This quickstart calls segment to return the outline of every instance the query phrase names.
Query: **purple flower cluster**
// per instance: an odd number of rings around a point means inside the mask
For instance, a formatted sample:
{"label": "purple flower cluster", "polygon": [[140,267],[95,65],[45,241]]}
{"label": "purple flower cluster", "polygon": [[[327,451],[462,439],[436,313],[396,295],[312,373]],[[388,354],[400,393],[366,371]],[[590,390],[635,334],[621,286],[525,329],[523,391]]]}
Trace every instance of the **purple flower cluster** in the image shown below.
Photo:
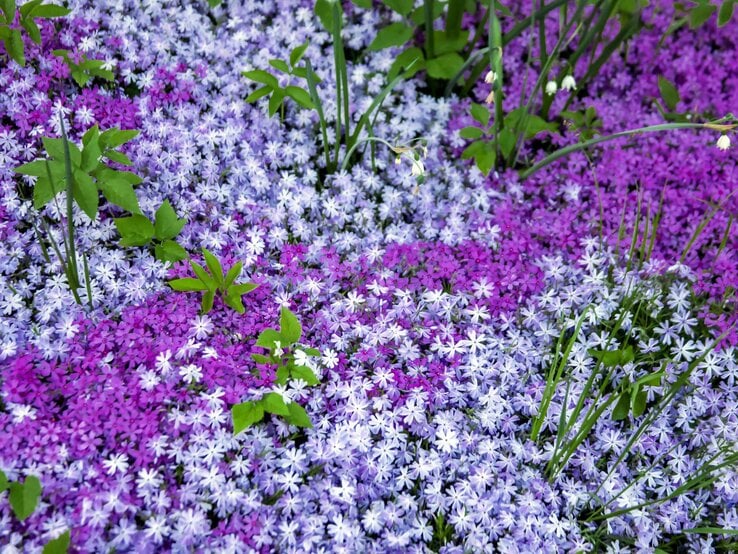
{"label": "purple flower cluster", "polygon": [[[427,95],[423,73],[398,85],[379,111],[372,133],[398,145],[422,136],[428,141],[425,182],[419,187],[408,168],[382,147],[349,170],[324,177],[317,116],[288,102],[283,119],[266,115],[266,101],[243,102],[253,86],[240,71],[266,67],[306,41],[329,122],[336,118],[330,38],[312,14],[312,2],[249,1],[207,11],[205,3],[73,0],[71,16],[42,26],[42,47],[26,41],[28,67],[0,66],[0,468],[12,479],[37,474],[44,487],[35,515],[19,523],[0,493],[0,540],[6,552],[35,551],[69,528],[73,551],[186,552],[649,552],[658,547],[712,553],[721,538],[684,532],[697,527],[738,528],[738,472],[730,462],[738,421],[735,296],[738,280],[734,155],[714,149],[715,132],[643,136],[563,159],[524,181],[512,172],[486,177],[459,156],[465,144],[456,131],[469,124],[468,101]],[[95,221],[75,211],[78,247],[89,259],[92,311],[75,305],[57,261],[46,262],[33,222],[44,216],[60,241],[62,212],[53,202],[40,215],[29,200],[32,184],[13,173],[15,166],[40,156],[42,136],[59,136],[61,119],[75,141],[92,125],[142,130],[126,149],[144,183],[136,187],[142,210],[149,217],[166,198],[188,222],[180,241],[192,254],[204,246],[261,286],[244,297],[245,315],[236,314],[218,300],[209,315],[199,315],[199,299],[165,288],[165,279],[189,274],[185,263],[171,269],[146,250],[119,247],[111,207],[104,205]],[[676,83],[682,110],[701,120],[736,110],[736,25],[682,30],[661,40],[675,7],[661,0],[646,8],[646,26],[625,52],[618,52],[568,109],[595,106],[606,133],[659,122],[657,76]],[[310,389],[297,379],[279,392],[306,408],[314,428],[299,431],[275,417],[233,436],[229,407],[275,389],[274,373],[254,364],[257,334],[277,322],[280,304],[298,313],[308,343],[322,353],[311,363],[322,384]],[[556,430],[579,402],[593,410],[619,387],[661,369],[665,377],[648,389],[644,417],[617,419],[608,406],[562,467],[550,468],[561,447]],[[352,118],[358,118],[381,90],[397,51],[390,49],[359,56],[349,67]],[[529,70],[522,61],[539,47],[527,31],[505,48],[507,110],[515,107]],[[116,80],[77,87],[54,47],[106,62]],[[565,364],[567,379],[552,396],[538,440],[531,440],[531,420],[538,415],[559,339],[572,342]],[[355,51],[368,46],[386,11],[348,9],[344,40]],[[603,397],[589,396],[597,351],[629,346],[637,355],[596,382]],[[658,221],[651,259],[638,268],[625,270],[631,233],[640,220],[638,243],[648,240],[642,220]],[[525,146],[521,157],[530,162],[578,137],[568,132],[536,139]],[[689,381],[663,410],[658,401],[688,371]],[[686,251],[701,218],[717,205],[714,216]],[[715,465],[708,484],[696,486],[692,478]],[[564,109],[564,95],[553,100],[553,117]],[[490,88],[481,81],[475,93],[482,102]],[[634,431],[650,415],[654,418],[638,437]],[[529,13],[535,2],[519,2],[520,13]],[[555,37],[555,13],[545,23]],[[583,428],[579,420],[565,442]]]}

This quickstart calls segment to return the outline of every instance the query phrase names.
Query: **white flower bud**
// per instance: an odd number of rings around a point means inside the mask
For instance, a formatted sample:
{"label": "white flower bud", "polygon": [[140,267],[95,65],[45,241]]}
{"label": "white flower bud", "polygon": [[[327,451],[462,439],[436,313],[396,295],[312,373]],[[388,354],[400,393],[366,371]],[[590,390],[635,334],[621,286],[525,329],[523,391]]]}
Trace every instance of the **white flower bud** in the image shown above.
{"label": "white flower bud", "polygon": [[566,75],[563,79],[561,85],[562,90],[570,91],[576,89],[576,81],[572,75]]}
{"label": "white flower bud", "polygon": [[493,104],[495,100],[495,95],[494,91],[491,91],[488,95],[485,100],[485,102],[489,105]]}
{"label": "white flower bud", "polygon": [[558,89],[557,84],[555,81],[551,80],[552,81],[548,81],[545,87],[545,91],[547,95],[552,95],[556,93]]}
{"label": "white flower bud", "polygon": [[490,84],[494,83],[497,78],[496,73],[494,73],[496,72],[489,70],[485,76],[484,81],[485,83]]}
{"label": "white flower bud", "polygon": [[425,171],[424,165],[422,161],[418,159],[419,160],[413,160],[412,164],[411,173],[414,176],[420,176],[424,175]]}
{"label": "white flower bud", "polygon": [[719,137],[717,144],[718,149],[723,150],[721,151],[726,151],[730,148],[731,142],[729,136],[725,134],[724,134]]}

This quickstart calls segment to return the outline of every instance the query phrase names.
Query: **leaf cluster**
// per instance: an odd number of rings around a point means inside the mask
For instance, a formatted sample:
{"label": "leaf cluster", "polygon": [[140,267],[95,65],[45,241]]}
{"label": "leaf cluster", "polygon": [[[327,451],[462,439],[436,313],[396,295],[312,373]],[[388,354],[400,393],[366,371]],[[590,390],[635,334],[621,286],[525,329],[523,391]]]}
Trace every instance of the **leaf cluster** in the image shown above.
{"label": "leaf cluster", "polygon": [[36,209],[40,209],[47,205],[58,193],[67,188],[67,168],[66,161],[67,155],[71,166],[71,189],[74,200],[90,219],[95,219],[99,208],[99,192],[111,203],[133,213],[141,212],[135,192],[133,187],[141,182],[141,178],[132,172],[119,170],[110,166],[105,160],[128,166],[132,165],[131,159],[117,149],[138,135],[137,130],[120,130],[116,128],[109,129],[101,133],[96,124],[83,135],[81,147],[63,138],[52,138],[44,137],[42,140],[48,157],[34,160],[15,169],[17,173],[37,177],[33,192],[33,204]]}
{"label": "leaf cluster", "polygon": [[[321,353],[316,349],[298,345],[302,332],[302,327],[295,314],[283,306],[280,315],[280,329],[267,328],[258,336],[256,345],[267,350],[268,354],[253,354],[252,357],[257,364],[276,367],[276,384],[285,386],[290,379],[300,379],[312,387],[320,383],[312,369],[305,365],[296,365],[295,353],[298,349],[306,356],[317,356]],[[271,391],[258,400],[240,403],[232,407],[232,416],[235,435],[262,420],[267,413],[284,418],[289,424],[304,428],[311,428],[312,424],[304,408],[295,402],[286,403],[281,395]]]}
{"label": "leaf cluster", "polygon": [[[256,69],[242,72],[243,77],[264,85],[251,93],[246,99],[247,102],[254,102],[266,96],[270,95],[268,110],[270,117],[274,115],[282,106],[287,97],[291,98],[300,106],[307,109],[315,109],[310,93],[304,89],[294,85],[280,86],[278,78],[273,74],[264,70]],[[291,51],[289,58],[289,62],[281,59],[273,59],[269,61],[270,66],[279,72],[296,78],[307,79],[307,68],[298,66],[309,44],[306,42]]]}
{"label": "leaf cluster", "polygon": [[42,0],[31,0],[21,5],[19,11],[14,0],[0,0],[0,38],[10,58],[23,67],[26,61],[21,29],[12,27],[15,20],[17,11],[20,12],[20,24],[34,43],[41,44],[41,35],[37,20],[63,17],[69,13],[69,9],[55,4],[44,4]]}
{"label": "leaf cluster", "polygon": [[105,61],[87,58],[86,54],[81,54],[78,62],[71,57],[69,50],[57,49],[52,52],[57,56],[61,57],[69,68],[72,77],[79,86],[83,87],[89,82],[96,77],[109,81],[114,80],[114,75],[112,71],[104,68]]}
{"label": "leaf cluster", "polygon": [[244,313],[245,309],[242,302],[242,296],[258,287],[256,283],[236,283],[243,266],[243,262],[237,262],[228,271],[224,273],[221,263],[211,252],[204,248],[202,250],[204,259],[209,272],[202,266],[193,260],[189,260],[196,277],[180,278],[172,280],[169,284],[173,290],[186,292],[203,291],[202,306],[202,313],[208,313],[212,308],[216,295],[221,296],[226,305],[232,308],[239,313]]}
{"label": "leaf cluster", "polygon": [[177,262],[187,258],[187,253],[183,247],[174,240],[180,233],[186,222],[185,218],[179,218],[168,200],[165,200],[157,210],[153,222],[141,214],[134,214],[129,217],[115,218],[115,225],[122,238],[120,242],[121,246],[145,246],[154,244],[156,258],[161,261]]}
{"label": "leaf cluster", "polygon": [[601,134],[599,129],[602,128],[603,122],[597,115],[595,108],[591,106],[579,111],[566,110],[561,112],[561,116],[564,118],[565,122],[574,132],[578,134],[580,141],[587,141],[592,139],[596,136]]}

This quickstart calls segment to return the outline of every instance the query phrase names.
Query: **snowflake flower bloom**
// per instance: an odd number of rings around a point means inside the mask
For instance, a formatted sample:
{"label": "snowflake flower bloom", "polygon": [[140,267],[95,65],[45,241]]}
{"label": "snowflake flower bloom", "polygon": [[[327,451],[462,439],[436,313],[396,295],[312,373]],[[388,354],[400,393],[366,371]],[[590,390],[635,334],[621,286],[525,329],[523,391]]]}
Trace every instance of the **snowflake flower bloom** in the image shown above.
{"label": "snowflake flower bloom", "polygon": [[718,149],[722,151],[726,151],[730,148],[731,144],[731,142],[729,136],[725,134],[724,134],[719,137],[719,138],[716,145]]}

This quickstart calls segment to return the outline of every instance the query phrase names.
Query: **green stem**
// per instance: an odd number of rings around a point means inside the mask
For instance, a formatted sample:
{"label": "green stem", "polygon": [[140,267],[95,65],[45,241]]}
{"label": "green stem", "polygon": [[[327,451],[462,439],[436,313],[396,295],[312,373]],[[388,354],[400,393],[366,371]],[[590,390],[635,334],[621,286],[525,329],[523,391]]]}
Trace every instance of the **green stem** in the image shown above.
{"label": "green stem", "polygon": [[433,28],[433,22],[434,0],[424,0],[424,12],[425,40],[426,58],[431,59],[435,58]]}
{"label": "green stem", "polygon": [[349,161],[351,157],[355,151],[361,144],[366,143],[380,143],[384,144],[390,148],[390,149],[394,149],[394,146],[386,140],[377,137],[373,137],[372,136],[359,139],[353,144],[346,154],[340,168],[341,171],[345,171],[347,169]]}
{"label": "green stem", "polygon": [[619,138],[636,135],[641,133],[656,132],[684,129],[708,129],[713,124],[683,123],[668,123],[649,126],[628,130],[604,136],[597,137],[585,142],[579,143],[565,147],[554,152],[544,158],[529,168],[520,173],[521,178],[527,178],[542,168],[565,156],[578,151],[584,150],[598,144]]}

